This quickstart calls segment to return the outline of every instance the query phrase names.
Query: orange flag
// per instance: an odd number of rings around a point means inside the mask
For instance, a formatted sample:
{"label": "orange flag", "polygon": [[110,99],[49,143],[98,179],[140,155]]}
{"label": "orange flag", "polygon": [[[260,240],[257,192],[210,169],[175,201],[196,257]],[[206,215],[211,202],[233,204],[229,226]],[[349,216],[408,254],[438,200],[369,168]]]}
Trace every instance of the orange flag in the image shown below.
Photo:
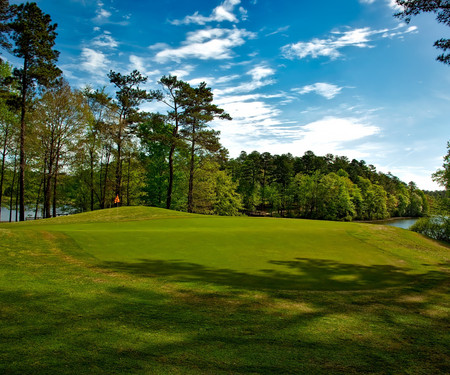
{"label": "orange flag", "polygon": [[120,203],[119,195],[117,195],[114,201],[115,204]]}

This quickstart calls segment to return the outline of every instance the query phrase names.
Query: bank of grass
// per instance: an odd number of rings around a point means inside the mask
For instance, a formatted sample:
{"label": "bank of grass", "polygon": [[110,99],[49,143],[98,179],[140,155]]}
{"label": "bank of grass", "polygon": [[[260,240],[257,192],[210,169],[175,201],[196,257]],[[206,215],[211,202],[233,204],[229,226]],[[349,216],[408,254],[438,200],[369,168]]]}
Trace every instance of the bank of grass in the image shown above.
{"label": "bank of grass", "polygon": [[140,207],[114,209],[22,224],[0,225],[0,373],[15,374],[274,374],[366,373],[443,374],[450,372],[448,247],[402,229],[378,225],[264,218],[234,218],[191,215],[164,210]]}

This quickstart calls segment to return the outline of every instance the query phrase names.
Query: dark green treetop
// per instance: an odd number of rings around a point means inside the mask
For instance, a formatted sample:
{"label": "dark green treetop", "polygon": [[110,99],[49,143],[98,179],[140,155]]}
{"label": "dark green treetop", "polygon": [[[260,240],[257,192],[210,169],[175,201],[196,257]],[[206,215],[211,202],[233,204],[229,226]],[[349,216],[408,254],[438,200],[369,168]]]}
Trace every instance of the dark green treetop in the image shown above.
{"label": "dark green treetop", "polygon": [[15,15],[13,20],[10,24],[14,46],[12,53],[16,56],[24,60],[24,67],[15,73],[22,79],[26,81],[25,84],[30,85],[35,81],[40,85],[47,87],[53,83],[63,72],[55,65],[59,56],[59,52],[53,49],[57,35],[56,30],[57,24],[53,24],[50,15],[43,13],[36,3],[27,3],[14,6],[10,7]]}

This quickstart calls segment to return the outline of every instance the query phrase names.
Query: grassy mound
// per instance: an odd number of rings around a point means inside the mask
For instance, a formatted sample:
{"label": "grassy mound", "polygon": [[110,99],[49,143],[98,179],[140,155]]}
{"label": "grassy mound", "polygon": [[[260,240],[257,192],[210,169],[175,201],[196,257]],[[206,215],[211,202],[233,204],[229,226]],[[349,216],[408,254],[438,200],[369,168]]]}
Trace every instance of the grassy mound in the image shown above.
{"label": "grassy mound", "polygon": [[448,373],[450,369],[448,350],[449,284],[448,270],[449,248],[408,231],[379,225],[262,218],[200,216],[146,207],[126,207],[20,224],[0,225],[0,303],[0,372],[11,374],[112,374],[186,374],[381,373]]}

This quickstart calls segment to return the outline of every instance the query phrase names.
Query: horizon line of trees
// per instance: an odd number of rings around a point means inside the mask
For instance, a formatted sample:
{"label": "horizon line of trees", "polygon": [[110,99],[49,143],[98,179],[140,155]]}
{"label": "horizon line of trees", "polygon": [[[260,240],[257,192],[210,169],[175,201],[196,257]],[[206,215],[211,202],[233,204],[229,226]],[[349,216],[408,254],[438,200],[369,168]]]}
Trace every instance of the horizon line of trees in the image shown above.
{"label": "horizon line of trees", "polygon": [[[234,215],[258,211],[262,214],[335,220],[370,220],[398,216],[422,216],[428,213],[428,199],[413,183],[406,184],[390,174],[383,174],[363,161],[349,160],[343,156],[317,156],[309,150],[301,157],[253,152],[229,160],[228,151],[220,144],[219,133],[209,126],[213,119],[232,120],[226,112],[214,104],[212,90],[201,82],[196,88],[174,76],[161,76],[158,90],[147,91],[141,87],[148,79],[136,70],[126,75],[111,70],[107,77],[115,90],[115,98],[110,96],[106,87],[75,90],[61,76],[62,72],[56,65],[59,53],[53,49],[57,25],[33,3],[9,6],[7,1],[0,0],[0,45],[22,60],[24,64],[19,68],[0,61],[0,153],[1,157],[0,204],[19,211],[19,221],[25,220],[25,209],[33,210],[35,218],[56,216],[60,207],[71,207],[78,212],[112,207],[116,196],[120,197],[121,205],[147,205],[207,214]],[[159,101],[167,107],[166,113],[150,113],[141,111],[140,106],[147,101]]]}

